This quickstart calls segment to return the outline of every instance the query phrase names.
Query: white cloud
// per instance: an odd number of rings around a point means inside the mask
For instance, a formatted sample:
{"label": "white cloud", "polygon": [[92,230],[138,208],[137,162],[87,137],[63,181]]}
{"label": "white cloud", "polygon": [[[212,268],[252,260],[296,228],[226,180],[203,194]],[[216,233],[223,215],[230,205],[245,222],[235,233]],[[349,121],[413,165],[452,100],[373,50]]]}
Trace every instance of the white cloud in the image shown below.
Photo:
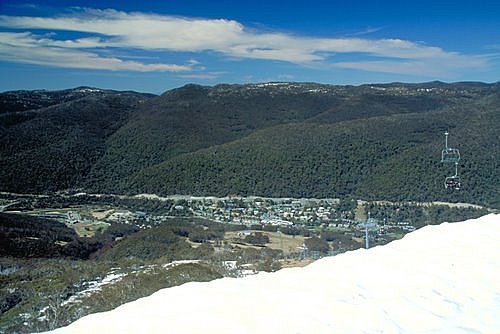
{"label": "white cloud", "polygon": [[178,75],[178,77],[186,79],[190,79],[207,80],[213,80],[218,78],[226,72],[208,72],[206,73],[198,73],[182,74]]}
{"label": "white cloud", "polygon": [[[12,29],[41,29],[53,31],[74,31],[93,35],[88,37],[64,40],[57,39],[53,36],[41,37],[30,35],[31,45],[35,45],[47,55],[66,52],[75,53],[79,50],[92,49],[92,54],[87,51],[78,51],[81,57],[91,60],[98,59],[98,64],[111,63],[119,67],[126,67],[121,59],[105,58],[99,56],[99,50],[108,48],[131,48],[145,50],[157,50],[165,52],[196,52],[211,51],[235,58],[245,58],[284,61],[303,65],[320,64],[331,64],[338,67],[390,73],[432,75],[437,72],[446,76],[466,69],[485,68],[488,63],[488,58],[446,51],[441,48],[399,39],[329,38],[319,38],[280,33],[251,31],[235,20],[192,18],[140,13],[129,13],[111,10],[80,9],[73,14],[55,17],[29,17],[0,15],[0,26]],[[181,71],[190,69],[187,65],[148,64],[125,62],[134,70],[151,70],[155,69]],[[334,56],[338,54],[363,56],[363,61],[337,61]],[[1,53],[4,60],[6,50]]]}
{"label": "white cloud", "polygon": [[417,61],[406,61],[402,62],[392,61],[359,61],[357,62],[339,62],[335,64],[335,66],[341,68],[361,70],[375,72],[393,73],[396,74],[403,73],[411,75],[420,75],[424,73],[428,75],[434,76],[438,76],[443,75],[443,71],[435,68],[430,69],[425,63]]}
{"label": "white cloud", "polygon": [[357,36],[371,34],[379,31],[383,29],[380,27],[372,28],[374,27],[369,27],[364,30],[355,32],[356,33],[349,34],[352,36]]}
{"label": "white cloud", "polygon": [[[67,68],[137,71],[141,72],[158,71],[178,72],[191,70],[192,64],[184,65],[157,63],[147,64],[135,61],[128,61],[113,57],[103,57],[95,53],[73,48],[78,42],[71,43],[67,41],[62,43],[55,41],[48,40],[44,38],[38,38],[30,33],[5,33],[0,32],[0,59],[13,62],[33,64]],[[69,48],[66,44],[70,44]]]}
{"label": "white cloud", "polygon": [[406,61],[394,61],[388,60],[366,61],[338,62],[334,64],[335,67],[367,71],[399,74],[403,73],[409,75],[419,76],[423,75],[431,77],[448,77],[452,76],[455,69],[461,64],[465,67],[469,67],[484,68],[486,63],[479,57],[476,59],[460,59],[462,58],[455,59],[451,62],[444,62],[428,59],[430,60],[422,60],[418,59]]}
{"label": "white cloud", "polygon": [[12,8],[27,9],[39,9],[40,7],[40,5],[31,3],[24,3],[16,4],[12,3],[8,3],[5,5]]}

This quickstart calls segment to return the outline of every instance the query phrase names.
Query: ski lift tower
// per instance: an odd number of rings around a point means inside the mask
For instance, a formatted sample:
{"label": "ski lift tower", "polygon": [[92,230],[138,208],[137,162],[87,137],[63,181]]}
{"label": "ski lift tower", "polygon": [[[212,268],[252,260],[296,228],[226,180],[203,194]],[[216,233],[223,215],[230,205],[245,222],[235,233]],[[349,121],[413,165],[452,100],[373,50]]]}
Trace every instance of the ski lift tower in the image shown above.
{"label": "ski lift tower", "polygon": [[300,254],[301,260],[305,260],[307,256],[308,247],[307,247],[304,242],[301,247],[300,245],[298,248],[300,250]]}
{"label": "ski lift tower", "polygon": [[374,219],[370,217],[370,212],[368,212],[368,216],[367,220],[362,222],[358,225],[359,227],[364,229],[365,231],[365,248],[368,249],[369,247],[369,234],[368,232],[376,229],[377,228],[377,224],[376,224]]}

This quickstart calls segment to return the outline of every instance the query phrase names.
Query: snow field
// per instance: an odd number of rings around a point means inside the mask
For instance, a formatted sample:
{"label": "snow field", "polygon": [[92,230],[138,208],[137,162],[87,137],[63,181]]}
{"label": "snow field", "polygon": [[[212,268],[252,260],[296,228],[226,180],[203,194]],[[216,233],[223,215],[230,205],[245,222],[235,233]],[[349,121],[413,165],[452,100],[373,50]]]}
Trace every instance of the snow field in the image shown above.
{"label": "snow field", "polygon": [[54,333],[253,333],[484,333],[497,333],[500,326],[500,228],[500,215],[491,214],[480,218],[458,223],[428,226],[406,235],[403,239],[367,250],[362,249],[319,260],[303,268],[292,268],[240,278],[225,278],[206,283],[189,283],[176,287],[161,290],[151,296],[123,305],[112,311],[89,315],[66,327],[58,329]]}

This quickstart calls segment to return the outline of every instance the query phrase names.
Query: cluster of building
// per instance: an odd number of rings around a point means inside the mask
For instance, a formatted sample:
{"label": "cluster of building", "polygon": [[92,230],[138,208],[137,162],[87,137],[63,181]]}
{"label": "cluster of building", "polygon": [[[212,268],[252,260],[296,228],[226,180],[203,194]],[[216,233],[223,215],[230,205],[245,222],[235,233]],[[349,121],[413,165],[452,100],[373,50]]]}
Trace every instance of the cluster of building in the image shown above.
{"label": "cluster of building", "polygon": [[[339,199],[317,199],[257,198],[251,197],[221,198],[209,197],[205,198],[190,198],[179,201],[172,207],[171,214],[176,215],[190,215],[224,223],[241,224],[248,226],[258,224],[262,225],[295,226],[311,227],[316,226],[342,228],[352,230],[359,229],[360,220],[367,218],[356,217],[355,209],[343,210]],[[378,234],[383,235],[389,233],[407,233],[416,229],[410,221],[394,221],[382,220],[376,221]]]}
{"label": "cluster of building", "polygon": [[242,198],[238,197],[233,199],[229,198],[209,198],[201,200],[187,200],[180,210],[178,205],[174,206],[174,210],[179,211],[188,211],[192,215],[209,219],[220,222],[249,225],[256,224],[268,224],[285,226],[300,225],[313,225],[330,224],[338,221],[342,214],[337,208],[338,204],[337,200],[293,199],[280,199]]}
{"label": "cluster of building", "polygon": [[[271,225],[283,227],[290,227],[295,226],[308,228],[319,227],[341,228],[352,231],[359,230],[359,222],[365,220],[364,212],[360,215],[359,205],[363,209],[366,203],[358,201],[349,204],[339,199],[289,198],[234,197],[209,197],[175,196],[165,198],[155,197],[146,199],[154,201],[168,201],[173,204],[165,207],[168,212],[158,212],[154,214],[146,211],[120,209],[109,206],[105,209],[87,210],[81,212],[75,207],[68,209],[38,212],[33,212],[34,215],[60,221],[69,225],[82,224],[88,225],[115,222],[120,223],[133,224],[142,228],[147,228],[161,223],[173,217],[199,217],[222,223],[245,225]],[[378,234],[383,235],[389,233],[407,233],[416,229],[410,221],[377,221]]]}

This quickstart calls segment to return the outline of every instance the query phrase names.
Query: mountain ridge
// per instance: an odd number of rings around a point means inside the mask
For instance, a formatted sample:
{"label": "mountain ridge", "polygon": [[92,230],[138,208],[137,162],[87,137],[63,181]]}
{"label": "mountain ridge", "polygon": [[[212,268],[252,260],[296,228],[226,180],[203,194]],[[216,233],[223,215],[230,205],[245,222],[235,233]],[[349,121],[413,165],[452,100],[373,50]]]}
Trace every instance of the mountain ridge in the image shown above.
{"label": "mountain ridge", "polygon": [[[19,192],[81,189],[92,192],[117,193],[151,192],[166,195],[176,192],[183,194],[224,195],[230,194],[274,196],[306,195],[316,197],[358,196],[369,199],[463,201],[500,207],[499,177],[496,172],[500,155],[497,141],[500,110],[500,84],[470,83],[370,84],[358,86],[345,86],[310,83],[272,82],[240,85],[223,84],[212,86],[188,85],[167,91],[158,96],[129,92],[87,93],[86,97],[63,102],[49,107],[24,111],[25,115],[0,109],[0,165],[4,170],[0,172],[1,190]],[[464,152],[460,168],[466,178],[463,192],[446,193],[441,185],[448,171],[439,161],[444,142],[443,131],[450,131],[450,144]],[[56,141],[68,149],[64,159],[58,159],[55,153],[46,156],[39,148],[51,151]],[[12,183],[12,170],[26,171],[29,167],[35,170],[34,176]],[[87,160],[83,169],[60,168],[61,160],[70,165]],[[96,154],[86,154],[76,147],[97,148]],[[40,174],[35,167],[44,159],[51,167],[42,168]],[[33,146],[29,138],[39,138],[37,145]],[[45,180],[40,178],[42,172],[51,176]],[[68,175],[67,181],[60,182],[61,176]],[[71,133],[80,133],[76,142]]]}

